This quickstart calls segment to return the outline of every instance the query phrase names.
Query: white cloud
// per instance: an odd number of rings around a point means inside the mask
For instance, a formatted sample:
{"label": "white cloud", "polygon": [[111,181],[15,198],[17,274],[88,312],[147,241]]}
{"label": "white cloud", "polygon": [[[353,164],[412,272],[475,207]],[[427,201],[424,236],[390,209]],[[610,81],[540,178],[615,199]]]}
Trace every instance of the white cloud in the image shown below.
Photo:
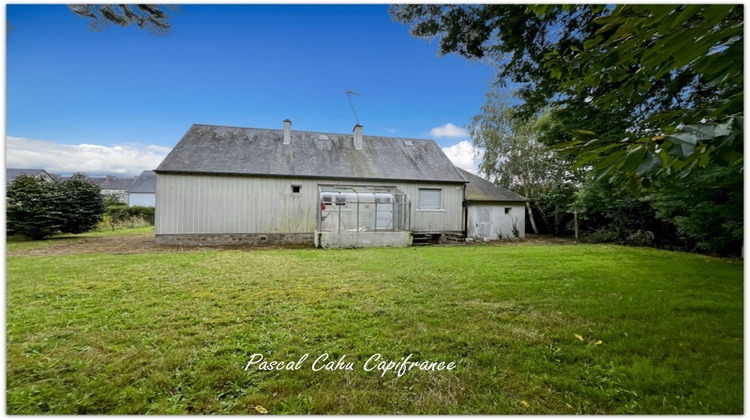
{"label": "white cloud", "polygon": [[431,137],[440,138],[446,137],[459,138],[463,137],[464,138],[469,137],[469,132],[462,128],[456,126],[450,123],[443,125],[443,126],[432,128],[429,134]]}
{"label": "white cloud", "polygon": [[479,153],[476,152],[471,142],[467,141],[462,141],[450,147],[443,147],[442,150],[448,157],[455,166],[475,174],[478,173],[478,166],[484,152],[483,150],[479,150]]}
{"label": "white cloud", "polygon": [[6,168],[38,168],[47,170],[47,172],[66,175],[78,172],[84,172],[90,175],[104,174],[123,175],[138,175],[144,170],[152,170],[158,166],[171,148],[154,145],[124,145],[106,146],[90,144],[66,145],[48,141],[6,136]]}

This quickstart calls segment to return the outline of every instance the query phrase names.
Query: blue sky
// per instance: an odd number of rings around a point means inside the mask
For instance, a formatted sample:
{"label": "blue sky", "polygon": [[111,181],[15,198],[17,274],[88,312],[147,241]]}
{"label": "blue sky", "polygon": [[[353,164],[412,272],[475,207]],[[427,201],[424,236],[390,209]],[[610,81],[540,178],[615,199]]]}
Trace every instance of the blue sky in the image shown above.
{"label": "blue sky", "polygon": [[122,28],[112,25],[100,32],[91,32],[87,20],[77,17],[65,5],[7,5],[6,18],[12,29],[7,36],[6,61],[7,86],[6,155],[8,167],[41,167],[60,174],[81,170],[91,173],[135,174],[145,169],[152,169],[193,123],[281,129],[283,119],[292,119],[294,129],[349,134],[356,121],[345,92],[350,89],[362,95],[351,97],[365,134],[435,139],[455,161],[463,159],[461,166],[471,165],[469,138],[462,129],[479,110],[495,77],[491,67],[455,56],[437,57],[437,43],[411,37],[406,27],[391,20],[387,5],[225,5],[221,6],[185,5],[171,13],[172,30],[163,38],[132,27]]}

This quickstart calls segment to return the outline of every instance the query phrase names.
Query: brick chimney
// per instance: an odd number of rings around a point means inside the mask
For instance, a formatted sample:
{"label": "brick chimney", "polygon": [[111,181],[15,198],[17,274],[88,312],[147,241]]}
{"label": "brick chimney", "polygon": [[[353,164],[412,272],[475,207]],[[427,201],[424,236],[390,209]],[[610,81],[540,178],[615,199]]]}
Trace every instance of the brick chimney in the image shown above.
{"label": "brick chimney", "polygon": [[283,122],[284,126],[283,131],[283,144],[286,145],[291,144],[291,120],[287,119],[286,118]]}
{"label": "brick chimney", "polygon": [[363,127],[359,124],[358,124],[354,126],[353,134],[354,132],[354,148],[357,150],[362,150],[363,148],[363,138],[362,131]]}

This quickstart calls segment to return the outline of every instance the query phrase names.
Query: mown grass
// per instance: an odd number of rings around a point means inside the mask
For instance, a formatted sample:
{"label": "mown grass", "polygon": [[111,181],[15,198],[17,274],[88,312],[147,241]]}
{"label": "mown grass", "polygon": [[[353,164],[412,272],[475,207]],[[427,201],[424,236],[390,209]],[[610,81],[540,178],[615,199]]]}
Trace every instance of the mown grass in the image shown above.
{"label": "mown grass", "polygon": [[80,234],[57,234],[42,240],[32,240],[22,235],[14,235],[7,237],[6,244],[7,251],[18,251],[45,248],[64,242],[74,242],[84,240],[88,238],[119,237],[149,234],[154,232],[154,226],[145,226],[143,227],[129,228],[129,227],[114,229],[116,230],[106,229],[96,230]]}
{"label": "mown grass", "polygon": [[[597,413],[743,413],[743,270],[742,263],[683,253],[599,245],[572,246],[430,247],[400,249],[223,251],[140,255],[85,255],[7,258],[7,412],[15,414],[254,413],[258,404],[272,413],[444,414]],[[457,370],[437,372],[411,371],[402,376],[362,370],[363,363],[376,352],[394,361],[413,353],[412,360],[457,362]],[[262,353],[266,360],[296,361],[305,353],[310,357],[299,371],[243,370],[253,353]],[[321,354],[355,363],[354,371],[312,371],[311,362]]]}

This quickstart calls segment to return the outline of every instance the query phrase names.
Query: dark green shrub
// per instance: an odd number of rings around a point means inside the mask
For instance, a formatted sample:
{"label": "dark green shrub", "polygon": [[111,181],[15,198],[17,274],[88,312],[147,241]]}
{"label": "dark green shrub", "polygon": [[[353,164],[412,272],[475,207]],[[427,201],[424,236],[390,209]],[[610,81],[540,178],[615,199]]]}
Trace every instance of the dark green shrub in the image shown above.
{"label": "dark green shrub", "polygon": [[59,191],[56,184],[44,181],[25,175],[20,175],[9,185],[6,191],[6,212],[8,233],[25,235],[33,239],[40,239],[50,236],[59,230],[63,223],[63,217],[58,205],[59,201]]}
{"label": "dark green shrub", "polygon": [[7,208],[7,229],[9,233],[26,235],[34,239],[42,239],[58,232],[78,234],[93,229],[102,218],[105,208],[99,187],[89,182],[84,175],[78,174],[61,183],[53,183],[23,175],[16,178],[8,187],[6,192]]}

